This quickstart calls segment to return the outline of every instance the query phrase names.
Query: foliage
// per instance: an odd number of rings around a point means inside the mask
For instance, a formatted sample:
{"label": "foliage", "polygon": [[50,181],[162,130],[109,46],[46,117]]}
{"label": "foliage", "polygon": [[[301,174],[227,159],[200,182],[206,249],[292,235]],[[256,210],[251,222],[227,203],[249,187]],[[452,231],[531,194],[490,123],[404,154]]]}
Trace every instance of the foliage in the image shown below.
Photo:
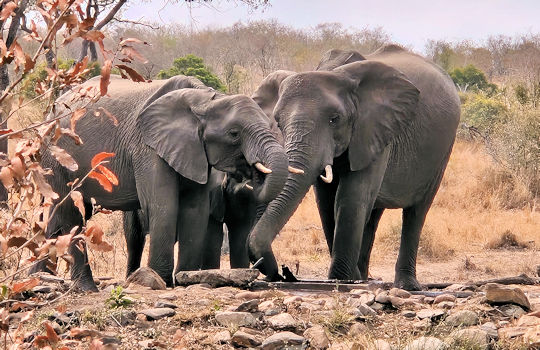
{"label": "foliage", "polygon": [[206,85],[220,91],[225,91],[225,88],[219,78],[214,74],[211,71],[204,63],[203,59],[189,53],[188,55],[175,59],[171,68],[158,72],[158,78],[165,79],[178,75],[182,75],[193,76],[197,78]]}
{"label": "foliage", "polygon": [[126,307],[132,304],[133,302],[130,298],[125,295],[124,291],[122,286],[116,286],[118,287],[112,289],[109,296],[106,300],[106,302],[110,308],[117,308]]}
{"label": "foliage", "polygon": [[465,100],[462,104],[462,114],[461,118],[467,125],[472,126],[486,133],[491,133],[496,126],[504,121],[506,117],[506,107],[501,101],[496,98],[491,98],[481,93],[476,93],[474,94],[469,94],[465,95]]}
{"label": "foliage", "polygon": [[[33,98],[39,95],[39,92],[35,89],[40,82],[44,82],[47,78],[49,74],[47,64],[44,62],[39,64],[29,73],[25,76],[21,84],[21,89],[26,98]],[[97,62],[90,62],[87,67],[88,72],[80,76],[82,81],[101,75],[101,65]],[[58,74],[63,74],[76,64],[75,59],[70,59],[66,60],[58,59],[57,64]]]}
{"label": "foliage", "polygon": [[492,95],[496,92],[497,88],[495,84],[488,83],[488,82],[484,73],[473,65],[469,64],[468,66],[453,69],[448,73],[460,91],[478,91],[480,90]]}

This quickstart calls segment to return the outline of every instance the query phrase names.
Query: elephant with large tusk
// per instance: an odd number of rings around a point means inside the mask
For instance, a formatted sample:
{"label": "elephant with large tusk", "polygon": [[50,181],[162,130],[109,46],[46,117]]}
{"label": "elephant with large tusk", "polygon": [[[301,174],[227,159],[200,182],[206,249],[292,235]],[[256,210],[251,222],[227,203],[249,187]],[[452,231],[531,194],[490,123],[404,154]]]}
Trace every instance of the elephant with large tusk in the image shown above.
{"label": "elephant with large tusk", "polygon": [[460,116],[459,99],[452,80],[442,69],[431,62],[396,45],[388,45],[365,57],[354,51],[330,50],[323,58],[316,71],[297,73],[285,71],[275,72],[265,79],[252,98],[277,120],[282,131],[290,166],[301,170],[304,174],[290,174],[282,192],[269,204],[252,231],[248,240],[250,259],[254,262],[264,258],[260,268],[271,280],[280,279],[271,246],[273,240],[297,208],[310,186],[314,184],[318,207],[332,260],[329,272],[329,279],[367,279],[370,254],[376,228],[380,218],[386,208],[403,208],[403,224],[398,261],[396,265],[395,284],[400,287],[413,290],[422,288],[416,278],[416,259],[420,234],[426,216],[441,181],[453,145]]}
{"label": "elephant with large tusk", "polygon": [[[90,172],[92,156],[100,152],[116,153],[107,166],[118,176],[119,184],[110,192],[105,191],[95,180],[89,179],[81,186],[87,217],[92,213],[91,197],[104,208],[127,211],[139,210],[144,214],[150,238],[149,266],[157,272],[169,286],[173,284],[174,244],[179,241],[180,255],[176,270],[196,270],[200,268],[209,209],[209,196],[207,183],[211,167],[221,170],[253,177],[253,196],[260,202],[269,202],[279,194],[288,176],[288,160],[283,148],[272,132],[269,119],[251,98],[241,95],[225,95],[205,86],[195,78],[182,76],[149,83],[134,83],[112,75],[108,95],[88,107],[85,115],[77,122],[75,131],[84,142],[77,146],[71,138],[62,137],[57,144],[72,155],[79,165],[78,171],[70,171],[62,167],[54,157],[45,154],[42,161],[43,166],[52,169],[55,173],[48,180],[62,199],[70,189],[65,184]],[[47,228],[47,237],[68,233],[75,226],[84,224],[82,218],[71,201],[66,201],[58,207]],[[68,250],[75,260],[71,272],[72,279],[82,290],[96,290],[85,252],[73,245]],[[104,108],[116,117],[118,125],[113,125],[112,121],[95,119],[94,113]],[[77,92],[70,92],[58,98],[60,103],[70,104]],[[82,89],[99,86],[99,77],[83,84]],[[60,126],[69,127],[69,120],[63,120]],[[44,264],[40,264],[34,270],[45,269]]]}

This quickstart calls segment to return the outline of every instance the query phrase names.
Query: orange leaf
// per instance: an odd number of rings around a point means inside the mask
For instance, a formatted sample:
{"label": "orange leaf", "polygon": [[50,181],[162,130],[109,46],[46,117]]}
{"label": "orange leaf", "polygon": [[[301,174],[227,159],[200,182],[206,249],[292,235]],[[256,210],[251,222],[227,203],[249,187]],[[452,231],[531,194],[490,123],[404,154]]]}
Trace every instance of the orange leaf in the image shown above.
{"label": "orange leaf", "polygon": [[13,2],[9,2],[3,6],[2,10],[0,13],[0,20],[3,21],[10,17],[13,12],[17,7],[17,5]]}
{"label": "orange leaf", "polygon": [[135,38],[127,38],[122,40],[121,40],[119,44],[120,45],[122,46],[128,43],[136,43],[148,45],[148,43],[139,39]]}
{"label": "orange leaf", "polygon": [[106,159],[114,156],[115,154],[116,153],[100,152],[93,157],[91,161],[91,167],[93,168],[101,162]]}
{"label": "orange leaf", "polygon": [[118,121],[115,116],[106,109],[102,107],[99,107],[98,109],[101,113],[101,111],[112,121],[115,126],[118,126]]}
{"label": "orange leaf", "polygon": [[17,294],[25,291],[31,289],[36,286],[40,284],[40,279],[38,278],[34,278],[21,282],[12,284],[11,290],[13,294]]}
{"label": "orange leaf", "polygon": [[112,61],[110,60],[106,60],[103,65],[102,69],[101,69],[100,90],[101,96],[105,96],[107,94],[108,86],[110,82],[110,77],[112,65]]}
{"label": "orange leaf", "polygon": [[78,109],[74,112],[73,113],[71,117],[71,128],[74,132],[77,121],[86,113],[86,108],[80,108],[82,109]]}
{"label": "orange leaf", "polygon": [[125,71],[128,74],[132,81],[137,82],[145,82],[146,80],[137,72],[133,69],[125,65],[116,65],[116,67],[120,69]]}
{"label": "orange leaf", "polygon": [[95,171],[91,171],[88,177],[91,178],[96,179],[104,189],[108,192],[112,192],[112,185],[105,175],[102,174]]}
{"label": "orange leaf", "polygon": [[5,188],[8,189],[12,187],[14,183],[13,175],[15,174],[13,172],[9,167],[5,166],[0,169],[0,180]]}
{"label": "orange leaf", "polygon": [[32,171],[32,175],[33,179],[36,184],[37,188],[42,195],[47,199],[54,200],[59,198],[59,195],[53,191],[52,187],[47,183],[43,175],[38,171]]}
{"label": "orange leaf", "polygon": [[72,192],[71,193],[71,197],[74,203],[74,204],[78,209],[84,221],[85,217],[85,208],[82,194],[78,191],[74,191]]}
{"label": "orange leaf", "polygon": [[54,156],[61,165],[65,167],[71,171],[75,171],[78,170],[78,166],[75,160],[63,149],[59,147],[54,145],[50,145],[49,148],[50,153]]}
{"label": "orange leaf", "polygon": [[48,341],[52,344],[54,344],[58,343],[60,339],[50,323],[48,322],[44,322],[44,325],[46,329],[46,333]]}
{"label": "orange leaf", "polygon": [[129,46],[124,46],[121,51],[121,53],[131,59],[136,59],[143,63],[148,63],[148,60],[143,56],[134,48],[133,47],[128,45]]}
{"label": "orange leaf", "polygon": [[103,165],[98,165],[96,169],[100,171],[112,184],[113,185],[117,186],[119,184],[118,179],[114,173]]}

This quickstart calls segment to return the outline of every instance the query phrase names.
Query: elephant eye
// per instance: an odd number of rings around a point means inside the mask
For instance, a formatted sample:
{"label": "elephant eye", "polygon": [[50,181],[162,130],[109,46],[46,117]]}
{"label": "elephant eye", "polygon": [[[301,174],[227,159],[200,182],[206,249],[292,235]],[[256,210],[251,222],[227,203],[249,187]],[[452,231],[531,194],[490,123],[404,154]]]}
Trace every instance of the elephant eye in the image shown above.
{"label": "elephant eye", "polygon": [[330,125],[335,125],[339,122],[340,118],[340,115],[338,114],[334,114],[330,117],[329,121]]}
{"label": "elephant eye", "polygon": [[240,134],[239,130],[235,129],[230,129],[228,132],[229,135],[233,140],[237,140],[238,139]]}

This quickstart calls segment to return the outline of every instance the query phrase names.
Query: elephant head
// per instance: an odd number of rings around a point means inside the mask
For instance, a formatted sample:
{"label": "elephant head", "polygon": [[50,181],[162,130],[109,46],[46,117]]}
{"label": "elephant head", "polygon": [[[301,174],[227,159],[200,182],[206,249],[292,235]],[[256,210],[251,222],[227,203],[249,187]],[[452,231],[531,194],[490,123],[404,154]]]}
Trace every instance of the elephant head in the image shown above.
{"label": "elephant head", "polygon": [[262,202],[267,202],[276,197],[287,178],[287,158],[283,148],[272,133],[269,119],[251,98],[241,95],[224,95],[202,85],[195,88],[184,88],[168,92],[164,88],[164,94],[158,98],[151,98],[137,118],[137,126],[145,143],[156,151],[173,169],[186,178],[201,184],[207,183],[209,166],[228,172],[240,173],[253,179],[255,197]]}
{"label": "elephant head", "polygon": [[[333,178],[332,169],[334,162],[347,171],[361,171],[380,155],[391,142],[411,124],[418,99],[418,90],[402,73],[387,65],[340,52],[327,54],[327,62],[322,62],[320,68],[330,70],[299,73],[279,71],[266,78],[256,93],[258,102],[267,110],[271,110],[282,131],[290,166],[303,170],[303,174],[290,174],[282,192],[267,207],[264,213],[250,234],[248,245],[251,261],[265,258],[260,270],[271,279],[279,278],[276,262],[271,249],[271,242],[292,215],[311,185],[321,177],[322,181],[331,182]],[[342,62],[336,64],[335,59]]]}

